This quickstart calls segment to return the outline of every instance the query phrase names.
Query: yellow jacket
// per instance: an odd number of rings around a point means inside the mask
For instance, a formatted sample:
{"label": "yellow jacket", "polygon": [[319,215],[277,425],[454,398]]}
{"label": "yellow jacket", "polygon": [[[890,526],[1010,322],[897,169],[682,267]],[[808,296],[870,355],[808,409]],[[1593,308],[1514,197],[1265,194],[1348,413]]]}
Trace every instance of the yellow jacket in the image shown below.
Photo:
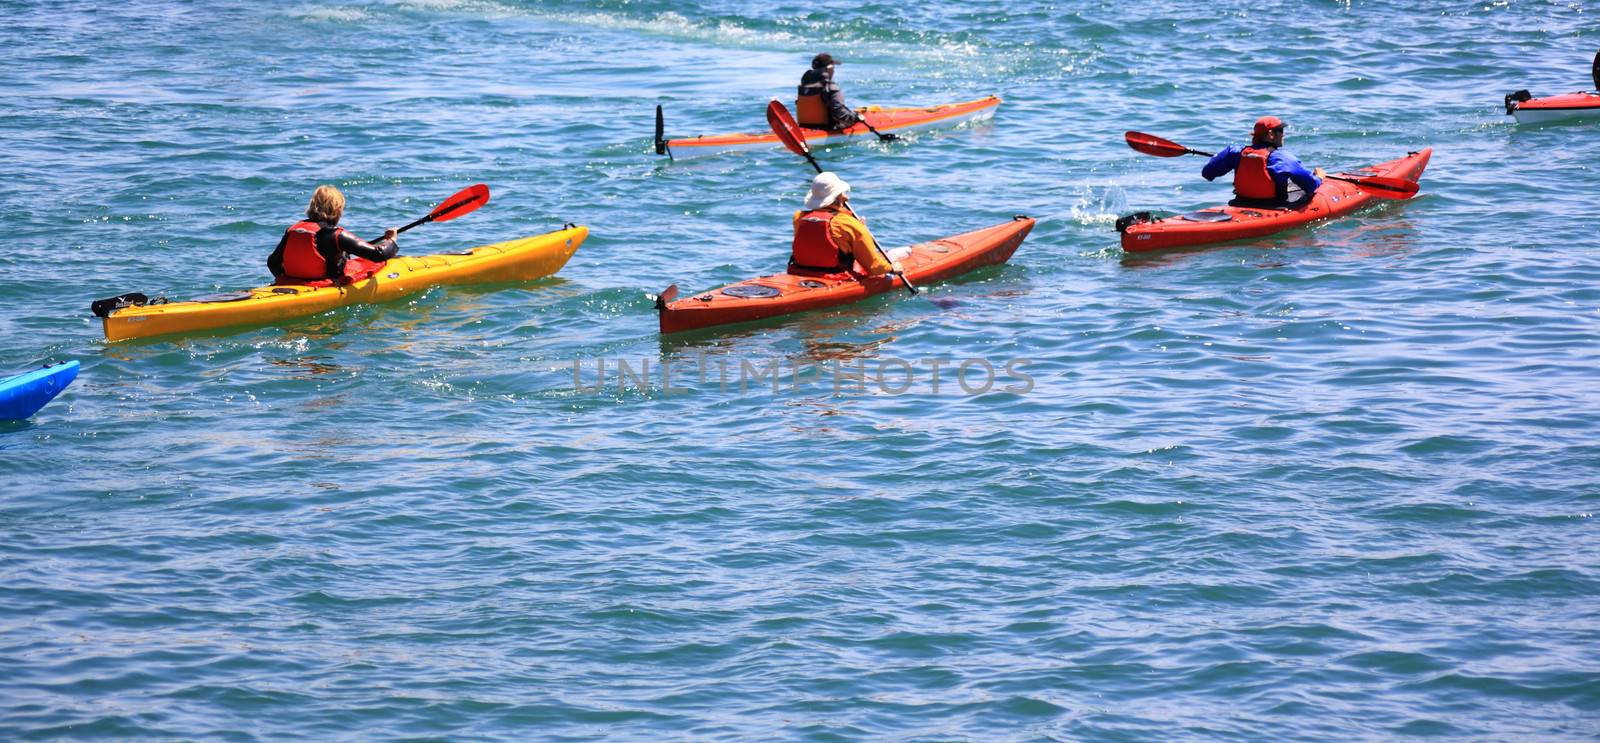
{"label": "yellow jacket", "polygon": [[[840,248],[849,251],[868,276],[875,276],[889,273],[893,268],[875,247],[876,243],[866,225],[849,211],[830,206],[822,210],[834,212],[836,216],[829,222],[829,235]],[[793,222],[798,231],[799,221],[805,211],[796,211]]]}

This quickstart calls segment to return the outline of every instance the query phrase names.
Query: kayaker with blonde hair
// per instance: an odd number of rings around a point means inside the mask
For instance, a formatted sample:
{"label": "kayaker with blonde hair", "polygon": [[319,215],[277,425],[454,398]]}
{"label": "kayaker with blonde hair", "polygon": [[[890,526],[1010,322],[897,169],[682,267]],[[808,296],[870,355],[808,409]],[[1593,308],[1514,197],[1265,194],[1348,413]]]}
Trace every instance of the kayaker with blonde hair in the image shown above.
{"label": "kayaker with blonde hair", "polygon": [[[1231,171],[1234,175],[1235,206],[1280,207],[1299,206],[1307,203],[1322,184],[1323,169],[1309,170],[1295,157],[1283,149],[1285,124],[1278,116],[1262,116],[1254,124],[1251,145],[1247,147],[1231,146],[1214,155],[1202,169],[1202,175],[1208,182]],[[1291,184],[1296,188],[1291,192]]]}
{"label": "kayaker with blonde hair", "polygon": [[848,207],[850,185],[831,172],[822,172],[813,179],[803,210],[796,212],[794,219],[794,237],[789,268],[791,273],[827,274],[849,272],[858,264],[865,275],[870,276],[902,272],[901,259],[910,254],[910,248],[900,248],[889,252],[887,260],[877,249],[875,240],[866,226]]}
{"label": "kayaker with blonde hair", "polygon": [[346,283],[351,277],[347,275],[348,259],[352,257],[379,264],[398,254],[397,229],[389,228],[377,243],[368,243],[339,226],[345,206],[345,197],[335,186],[321,185],[314,191],[306,210],[306,218],[288,229],[268,259],[268,266],[278,283],[301,283],[311,281],[332,280],[336,283]]}

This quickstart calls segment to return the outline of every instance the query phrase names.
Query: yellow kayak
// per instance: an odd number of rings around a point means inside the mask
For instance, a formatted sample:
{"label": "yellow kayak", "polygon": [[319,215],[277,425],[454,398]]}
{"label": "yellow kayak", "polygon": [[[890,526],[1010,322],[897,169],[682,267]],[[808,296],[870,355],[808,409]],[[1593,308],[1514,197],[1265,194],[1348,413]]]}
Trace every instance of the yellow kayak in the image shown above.
{"label": "yellow kayak", "polygon": [[114,341],[245,325],[257,325],[313,315],[347,305],[385,302],[403,298],[433,286],[525,281],[553,275],[569,260],[589,234],[586,226],[571,226],[556,232],[483,246],[459,253],[397,257],[386,262],[374,275],[345,286],[315,287],[300,285],[274,285],[231,294],[215,295],[182,302],[117,303],[102,314],[106,340]]}

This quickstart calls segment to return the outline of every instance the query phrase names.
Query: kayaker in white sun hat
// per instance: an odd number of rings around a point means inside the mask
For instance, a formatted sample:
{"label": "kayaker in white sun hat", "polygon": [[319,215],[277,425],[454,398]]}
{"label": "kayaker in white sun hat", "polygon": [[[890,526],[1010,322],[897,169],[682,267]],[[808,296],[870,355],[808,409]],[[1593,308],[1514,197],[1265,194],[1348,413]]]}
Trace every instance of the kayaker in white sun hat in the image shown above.
{"label": "kayaker in white sun hat", "polygon": [[865,225],[848,207],[850,185],[831,172],[822,172],[813,179],[803,210],[796,212],[794,220],[794,237],[789,267],[791,273],[829,274],[851,272],[858,263],[861,273],[868,277],[903,271],[899,261],[910,254],[910,248],[904,247],[888,252],[888,259],[877,249],[875,240]]}

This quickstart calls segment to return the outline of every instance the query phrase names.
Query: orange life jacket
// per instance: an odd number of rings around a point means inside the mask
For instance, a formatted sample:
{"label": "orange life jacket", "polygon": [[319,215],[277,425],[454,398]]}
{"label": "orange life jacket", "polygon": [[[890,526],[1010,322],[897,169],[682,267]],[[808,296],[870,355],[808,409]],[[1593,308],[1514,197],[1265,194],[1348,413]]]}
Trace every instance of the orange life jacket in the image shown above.
{"label": "orange life jacket", "polygon": [[830,129],[832,125],[828,110],[821,94],[801,95],[796,98],[796,105],[797,123],[801,126],[811,128]]}
{"label": "orange life jacket", "polygon": [[[311,280],[328,278],[327,257],[318,247],[318,236],[323,228],[319,223],[306,219],[288,228],[283,256],[283,264],[284,278]],[[337,231],[343,228],[335,227],[333,237],[337,241]]]}
{"label": "orange life jacket", "polygon": [[837,212],[823,209],[804,213],[797,222],[792,248],[790,267],[814,271],[836,272],[849,270],[854,262],[853,255],[839,246],[834,240],[830,229],[831,223]]}
{"label": "orange life jacket", "polygon": [[1268,158],[1274,148],[1250,146],[1241,151],[1239,165],[1235,168],[1234,189],[1238,198],[1263,201],[1280,200],[1286,198],[1286,189],[1282,190],[1267,168]]}

